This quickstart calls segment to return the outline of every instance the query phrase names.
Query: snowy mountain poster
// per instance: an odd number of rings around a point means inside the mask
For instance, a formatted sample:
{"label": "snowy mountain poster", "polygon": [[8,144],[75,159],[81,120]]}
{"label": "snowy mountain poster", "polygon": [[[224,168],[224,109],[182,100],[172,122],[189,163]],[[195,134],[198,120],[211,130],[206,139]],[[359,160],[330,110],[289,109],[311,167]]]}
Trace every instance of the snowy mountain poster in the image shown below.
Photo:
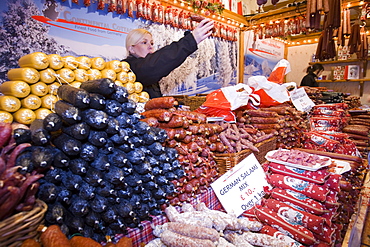
{"label": "snowy mountain poster", "polygon": [[[144,28],[152,32],[155,50],[180,39],[186,30],[181,29],[136,17],[135,13],[130,17],[127,11],[118,14],[117,11],[112,11],[107,4],[98,6],[105,1],[48,0],[2,0],[0,7],[0,24],[1,28],[0,37],[0,83],[7,81],[7,70],[19,67],[18,63],[19,57],[38,51],[48,54],[59,54],[63,56],[71,55],[75,56],[102,57],[107,61],[124,59],[127,55],[125,41],[127,33],[134,28]],[[238,42],[211,37],[199,44],[198,50],[191,55],[184,63],[161,81],[161,89],[164,95],[184,94],[188,95],[205,94],[222,87],[235,84],[237,67],[237,60]]]}
{"label": "snowy mountain poster", "polygon": [[243,70],[244,72],[243,81],[247,82],[248,78],[252,76],[264,76],[268,77],[275,66],[277,62],[284,58],[284,53],[285,47],[284,43],[273,39],[259,39],[255,37],[254,31],[245,31],[244,34],[244,66]]}

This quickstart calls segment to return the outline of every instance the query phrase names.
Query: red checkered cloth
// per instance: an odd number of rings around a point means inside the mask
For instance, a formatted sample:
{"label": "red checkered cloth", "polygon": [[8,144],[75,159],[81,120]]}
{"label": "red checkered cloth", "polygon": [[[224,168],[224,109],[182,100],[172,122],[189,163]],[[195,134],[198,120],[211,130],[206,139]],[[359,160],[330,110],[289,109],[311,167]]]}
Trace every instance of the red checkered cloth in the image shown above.
{"label": "red checkered cloth", "polygon": [[[141,230],[137,228],[127,228],[128,232],[126,235],[118,234],[114,237],[118,240],[124,236],[132,238],[133,242],[133,247],[139,247],[143,244],[146,244],[155,238],[154,234],[153,236],[152,226],[161,225],[169,221],[166,216],[153,216],[153,221],[143,221],[142,223],[143,229]],[[205,203],[207,207],[211,209],[216,210],[224,211],[223,207],[211,187],[210,187],[203,193],[198,195],[189,202],[194,206],[201,202]],[[180,211],[180,208],[177,209]]]}

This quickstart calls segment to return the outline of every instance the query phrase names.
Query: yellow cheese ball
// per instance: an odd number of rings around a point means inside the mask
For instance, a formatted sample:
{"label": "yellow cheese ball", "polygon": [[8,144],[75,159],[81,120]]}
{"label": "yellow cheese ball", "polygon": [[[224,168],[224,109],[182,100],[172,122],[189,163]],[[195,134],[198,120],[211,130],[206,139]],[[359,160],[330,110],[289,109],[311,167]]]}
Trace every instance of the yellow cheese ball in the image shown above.
{"label": "yellow cheese ball", "polygon": [[13,114],[14,121],[15,121],[22,124],[28,125],[32,123],[36,118],[36,115],[33,110],[25,108],[20,108],[19,110],[14,113]]}

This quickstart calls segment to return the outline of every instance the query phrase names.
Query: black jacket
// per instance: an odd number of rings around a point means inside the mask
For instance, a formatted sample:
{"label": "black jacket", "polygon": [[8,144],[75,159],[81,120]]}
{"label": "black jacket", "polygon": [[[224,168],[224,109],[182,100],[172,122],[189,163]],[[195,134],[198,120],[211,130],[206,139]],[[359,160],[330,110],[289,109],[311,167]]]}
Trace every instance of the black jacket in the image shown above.
{"label": "black jacket", "polygon": [[317,79],[317,75],[312,72],[310,72],[302,78],[300,86],[307,86],[314,87],[318,87],[319,85],[316,80]]}
{"label": "black jacket", "polygon": [[178,42],[173,42],[169,45],[165,46],[153,53],[148,55],[144,58],[137,58],[133,56],[130,56],[123,60],[129,63],[131,69],[136,76],[136,81],[142,83],[144,91],[148,92],[151,98],[161,97],[162,95],[158,82],[164,77],[166,76],[173,70],[179,66],[185,61],[187,57],[197,50],[198,46],[192,34],[189,32],[182,38]]}

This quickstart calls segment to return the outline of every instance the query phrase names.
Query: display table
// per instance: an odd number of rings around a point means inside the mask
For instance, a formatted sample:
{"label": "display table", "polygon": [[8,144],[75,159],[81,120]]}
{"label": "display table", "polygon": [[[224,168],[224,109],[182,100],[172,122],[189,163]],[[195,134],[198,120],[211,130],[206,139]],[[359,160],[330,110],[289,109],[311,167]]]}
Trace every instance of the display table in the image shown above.
{"label": "display table", "polygon": [[[346,234],[342,244],[343,247],[360,246],[361,244],[361,238],[363,230],[368,207],[370,204],[370,172],[366,176],[357,207],[357,211],[353,214]],[[152,221],[143,221],[142,223],[143,229],[134,228],[136,229],[128,228],[128,233],[125,235],[121,234],[117,234],[116,237],[118,239],[124,236],[129,237],[133,239],[133,247],[140,247],[146,244],[155,238],[153,234],[153,227],[157,225],[161,225],[168,221],[165,215],[158,216],[153,216]],[[210,186],[205,192],[201,194],[196,197],[191,199],[190,203],[194,206],[201,202],[205,203],[208,208],[216,210],[224,211],[222,206],[216,195]]]}
{"label": "display table", "polygon": [[[128,228],[128,233],[125,235],[121,234],[115,235],[118,239],[124,236],[129,237],[133,239],[133,247],[138,247],[143,246],[140,244],[146,244],[155,238],[153,234],[153,230],[152,226],[161,225],[168,221],[165,215],[158,216],[153,216],[152,221],[143,221],[142,223],[143,229],[133,228]],[[201,202],[205,203],[208,208],[215,210],[223,210],[221,204],[216,195],[210,186],[205,192],[201,194],[196,197],[191,199],[190,203],[194,206]]]}
{"label": "display table", "polygon": [[370,204],[370,173],[368,172],[366,176],[359,200],[357,206],[357,211],[352,215],[351,220],[342,245],[344,247],[361,246],[362,235],[366,219],[368,208]]}

